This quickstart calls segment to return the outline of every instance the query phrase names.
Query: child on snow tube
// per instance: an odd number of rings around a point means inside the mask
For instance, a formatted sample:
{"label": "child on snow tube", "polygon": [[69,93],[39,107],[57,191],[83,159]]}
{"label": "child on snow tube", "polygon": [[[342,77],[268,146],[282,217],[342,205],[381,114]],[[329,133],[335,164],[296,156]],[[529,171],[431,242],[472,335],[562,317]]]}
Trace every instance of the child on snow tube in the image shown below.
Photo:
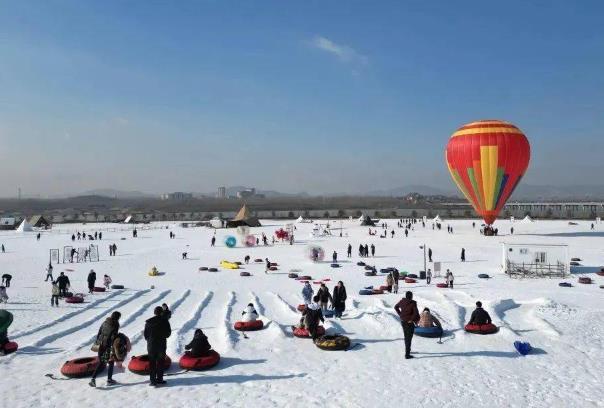
{"label": "child on snow tube", "polygon": [[423,310],[420,315],[420,319],[415,330],[415,334],[421,337],[438,337],[442,335],[443,330],[440,322],[436,316],[432,315],[430,309],[426,307]]}
{"label": "child on snow tube", "polygon": [[259,316],[252,303],[249,303],[246,308],[242,313],[242,317],[241,321],[246,322],[251,322],[256,321]]}
{"label": "child on snow tube", "polygon": [[200,357],[207,356],[212,349],[212,348],[206,336],[201,329],[195,329],[194,336],[191,342],[185,346],[185,349],[191,357]]}

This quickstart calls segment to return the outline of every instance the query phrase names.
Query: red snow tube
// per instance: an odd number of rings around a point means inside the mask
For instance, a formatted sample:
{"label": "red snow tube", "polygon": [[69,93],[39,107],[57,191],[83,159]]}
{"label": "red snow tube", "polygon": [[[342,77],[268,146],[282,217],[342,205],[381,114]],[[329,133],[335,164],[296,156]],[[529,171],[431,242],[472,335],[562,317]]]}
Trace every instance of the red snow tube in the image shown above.
{"label": "red snow tube", "polygon": [[15,342],[9,341],[9,342],[5,344],[3,349],[5,354],[10,354],[18,350],[18,344]]}
{"label": "red snow tube", "polygon": [[372,291],[374,295],[377,294],[383,294],[384,292],[383,290],[379,289],[373,289]]}
{"label": "red snow tube", "polygon": [[437,282],[436,287],[441,288],[448,288],[448,284],[444,283],[438,283]]}
{"label": "red snow tube", "polygon": [[104,292],[107,290],[103,287],[94,287],[93,290],[95,292]]}
{"label": "red snow tube", "polygon": [[604,270],[602,270],[600,271],[595,273],[600,276],[604,276]]}
{"label": "red snow tube", "polygon": [[[311,337],[311,336],[309,332],[306,328],[295,327],[293,331],[293,335],[296,337],[303,338],[307,338]],[[321,336],[325,334],[325,328],[322,326],[318,326],[317,329],[317,335]]]}
{"label": "red snow tube", "polygon": [[278,265],[278,263],[270,263],[270,266],[273,267],[277,267]]}
{"label": "red snow tube", "polygon": [[322,281],[313,281],[313,284],[319,285],[323,283]]}
{"label": "red snow tube", "polygon": [[385,291],[389,291],[391,288],[392,287],[385,285],[383,285],[379,287],[379,290]]}
{"label": "red snow tube", "polygon": [[210,350],[208,355],[199,357],[191,357],[190,352],[186,352],[179,360],[179,364],[182,369],[198,371],[208,369],[218,364],[220,360],[220,354],[213,350]]}
{"label": "red snow tube", "polygon": [[296,278],[294,279],[299,280],[312,280],[312,277],[310,276],[305,275],[303,276],[299,276]]}
{"label": "red snow tube", "polygon": [[306,309],[306,305],[304,304],[300,304],[297,306],[297,310],[301,312],[302,312]]}
{"label": "red snow tube", "polygon": [[580,277],[578,280],[579,283],[586,284],[590,284],[592,283],[592,279],[588,277]]}
{"label": "red snow tube", "polygon": [[[130,361],[128,365],[128,369],[132,372],[138,374],[144,375],[148,375],[150,371],[150,364],[148,354],[137,356],[133,356]],[[165,356],[164,361],[164,371],[170,368],[172,361],[168,356]]]}
{"label": "red snow tube", "polygon": [[416,279],[410,278],[406,278],[404,279],[405,283],[416,283]]}
{"label": "red snow tube", "polygon": [[[72,378],[77,378],[88,377],[92,375],[96,368],[99,363],[99,360],[97,356],[93,357],[88,357],[71,360],[65,362],[61,369],[61,374],[67,377]],[[100,363],[104,366],[106,364]]]}
{"label": "red snow tube", "polygon": [[262,320],[257,320],[248,322],[239,321],[234,324],[234,328],[235,330],[244,331],[251,331],[258,330],[262,329],[264,325]]}
{"label": "red snow tube", "polygon": [[268,269],[271,271],[275,271],[279,269],[275,266],[272,266]]}
{"label": "red snow tube", "polygon": [[71,296],[73,297],[69,297],[65,298],[65,302],[68,303],[74,303],[72,304],[78,303],[82,303],[84,302],[84,298],[80,296]]}
{"label": "red snow tube", "polygon": [[490,324],[479,325],[473,324],[467,324],[464,328],[466,332],[477,334],[483,334],[483,335],[496,333],[498,330],[497,326]]}

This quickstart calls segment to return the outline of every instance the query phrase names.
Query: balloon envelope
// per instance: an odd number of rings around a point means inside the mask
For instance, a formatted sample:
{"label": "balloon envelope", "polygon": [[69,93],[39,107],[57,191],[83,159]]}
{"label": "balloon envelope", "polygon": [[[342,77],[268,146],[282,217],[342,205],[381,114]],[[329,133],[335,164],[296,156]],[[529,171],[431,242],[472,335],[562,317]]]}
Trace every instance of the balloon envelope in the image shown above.
{"label": "balloon envelope", "polygon": [[446,148],[446,161],[453,180],[476,211],[488,225],[492,224],[525,173],[530,159],[530,146],[526,137],[520,129],[510,123],[497,120],[487,120],[469,123],[458,129],[451,137]]}

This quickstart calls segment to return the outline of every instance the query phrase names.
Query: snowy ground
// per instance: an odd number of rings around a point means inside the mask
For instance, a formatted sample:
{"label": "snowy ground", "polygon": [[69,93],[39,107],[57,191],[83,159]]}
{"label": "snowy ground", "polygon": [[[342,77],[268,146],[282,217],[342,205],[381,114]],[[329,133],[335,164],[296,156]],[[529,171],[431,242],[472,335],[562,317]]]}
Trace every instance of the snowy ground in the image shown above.
{"label": "snowy ground", "polygon": [[[577,274],[569,278],[574,288],[558,288],[558,280],[511,280],[500,272],[502,242],[569,244],[571,256],[582,258],[585,266],[604,265],[604,226],[598,225],[593,233],[586,221],[572,227],[565,221],[538,221],[531,224],[516,223],[514,236],[482,237],[468,220],[455,220],[453,235],[416,225],[407,239],[398,228],[394,240],[368,236],[367,229],[350,220],[343,223],[343,237],[310,238],[311,224],[297,224],[297,244],[227,249],[221,238],[236,231],[219,230],[216,248],[208,246],[213,230],[202,228],[185,229],[167,223],[177,238],[170,241],[168,229],[140,230],[136,240],[126,231],[104,232],[100,247],[100,263],[56,265],[55,275],[66,269],[76,292],[85,292],[87,271],[94,267],[99,279],[106,273],[127,289],[88,296],[85,304],[50,309],[50,284],[43,281],[50,249],[72,244],[68,231],[124,226],[101,224],[57,226],[54,232],[44,233],[39,243],[31,233],[0,232],[0,241],[8,250],[0,256],[0,272],[14,275],[7,308],[16,316],[8,336],[20,344],[18,353],[0,358],[0,407],[77,406],[143,406],[182,407],[229,406],[265,407],[302,406],[356,407],[387,406],[560,406],[604,406],[602,391],[604,317],[604,278],[589,272],[596,285],[576,285]],[[154,305],[170,303],[173,313],[168,353],[176,362],[197,326],[203,328],[215,349],[222,355],[222,362],[212,370],[170,376],[166,388],[148,388],[146,378],[121,370],[114,377],[121,384],[108,390],[102,377],[96,390],[90,388],[85,380],[52,381],[43,374],[58,373],[64,360],[91,355],[89,348],[101,322],[114,310],[122,311],[121,327],[133,342],[133,355],[146,352],[141,330]],[[404,360],[402,330],[392,308],[401,295],[358,296],[358,290],[367,285],[383,285],[384,277],[366,277],[362,268],[356,265],[358,243],[376,244],[377,252],[370,264],[413,272],[423,269],[423,252],[418,247],[425,242],[434,251],[434,258],[455,273],[456,289],[438,289],[432,284],[401,284],[401,291],[412,290],[420,308],[428,306],[439,315],[448,334],[439,345],[436,339],[414,337],[415,360]],[[297,268],[317,279],[343,280],[349,293],[344,319],[325,323],[329,332],[346,334],[357,347],[345,352],[326,352],[315,347],[311,341],[292,337],[290,327],[300,318],[295,308],[301,301],[301,284],[286,277],[291,268]],[[199,266],[217,266],[222,259],[241,262],[247,253],[254,259],[267,257],[280,264],[279,271],[266,275],[262,263],[244,267],[253,276],[240,278],[239,271],[198,272]],[[465,333],[462,328],[479,298],[501,329],[496,335],[480,336]],[[249,340],[231,328],[247,302],[254,302],[267,326],[261,331],[248,333]],[[321,245],[330,259],[333,249],[344,259],[348,242],[353,245],[353,258],[341,260],[342,269],[331,269],[328,262],[313,265],[304,255],[309,242]],[[516,339],[530,342],[537,352],[521,358],[512,347]],[[272,234],[284,222],[263,220],[263,227],[252,232]],[[146,272],[155,264],[164,275],[150,278]],[[115,241],[119,255],[109,258],[107,246]],[[466,247],[467,263],[459,262],[460,247]],[[509,231],[509,221],[498,221],[499,231]],[[490,273],[492,280],[477,279],[477,273]],[[181,260],[181,252],[188,250],[190,260]],[[180,371],[175,362],[170,371]]]}

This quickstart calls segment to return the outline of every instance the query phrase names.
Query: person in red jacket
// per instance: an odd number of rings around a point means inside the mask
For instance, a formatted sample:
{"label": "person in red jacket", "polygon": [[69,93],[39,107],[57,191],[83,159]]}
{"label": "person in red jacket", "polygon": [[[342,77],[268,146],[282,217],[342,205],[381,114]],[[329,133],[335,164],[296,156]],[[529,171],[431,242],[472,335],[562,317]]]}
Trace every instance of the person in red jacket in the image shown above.
{"label": "person in red jacket", "polygon": [[397,303],[394,308],[400,318],[404,334],[405,350],[405,359],[414,358],[411,354],[411,346],[415,325],[420,319],[417,303],[413,299],[413,295],[411,291],[407,291],[404,298]]}

